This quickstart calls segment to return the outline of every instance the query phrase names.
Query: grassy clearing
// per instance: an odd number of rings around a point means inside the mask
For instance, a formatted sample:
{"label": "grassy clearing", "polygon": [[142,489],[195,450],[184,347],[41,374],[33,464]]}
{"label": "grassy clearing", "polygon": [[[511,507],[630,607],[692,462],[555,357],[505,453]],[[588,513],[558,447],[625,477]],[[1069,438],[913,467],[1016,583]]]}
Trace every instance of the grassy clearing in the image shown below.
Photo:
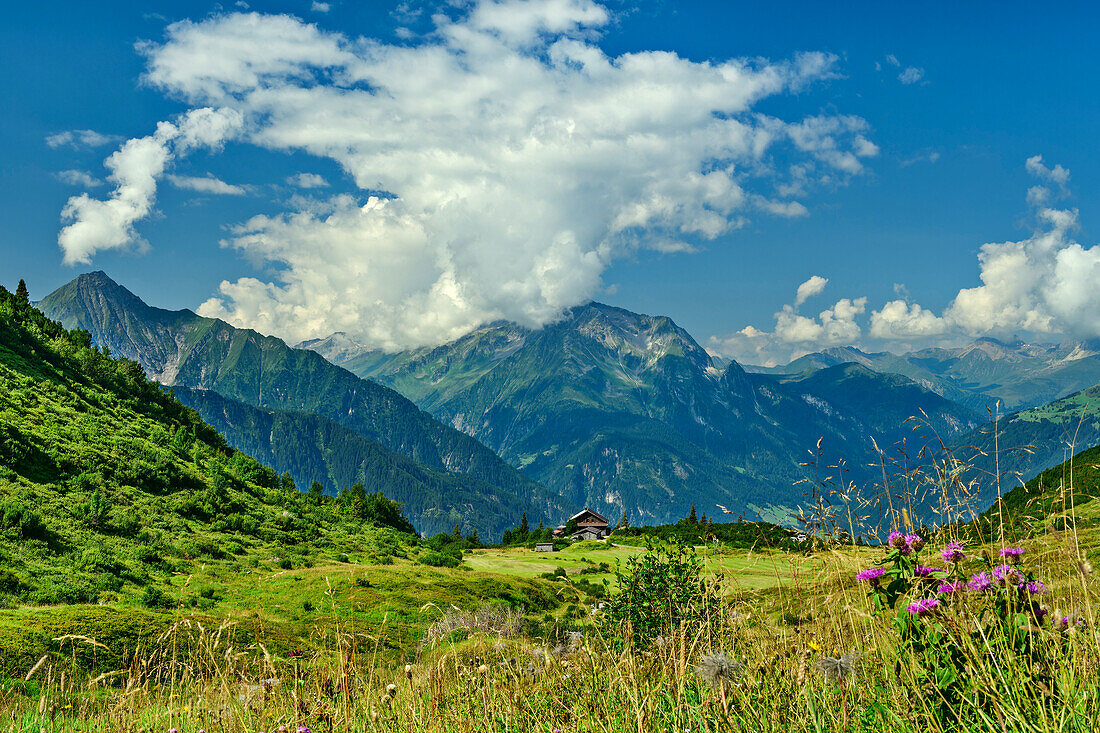
{"label": "grassy clearing", "polygon": [[[645,547],[602,542],[586,541],[557,552],[541,553],[525,548],[490,548],[473,551],[466,560],[470,567],[483,571],[533,579],[562,567],[568,576],[575,576],[586,570],[585,577],[595,582],[615,581],[614,570],[630,558],[646,553]],[[721,549],[717,550],[699,547],[698,551],[709,573],[722,576],[728,586],[737,588],[761,590],[789,585],[804,577],[812,577],[824,569],[823,560],[819,557],[780,552]],[[608,572],[591,572],[605,562],[612,569]],[[852,547],[848,554],[856,557],[868,551]]]}

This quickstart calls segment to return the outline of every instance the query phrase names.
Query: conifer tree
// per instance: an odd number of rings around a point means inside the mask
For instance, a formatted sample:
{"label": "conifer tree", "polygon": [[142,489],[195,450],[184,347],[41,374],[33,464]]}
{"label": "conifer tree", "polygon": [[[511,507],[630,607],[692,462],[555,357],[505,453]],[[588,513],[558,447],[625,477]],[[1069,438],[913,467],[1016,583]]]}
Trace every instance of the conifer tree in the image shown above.
{"label": "conifer tree", "polygon": [[520,534],[526,536],[530,532],[529,525],[525,510],[522,514],[520,526],[519,525]]}
{"label": "conifer tree", "polygon": [[30,304],[29,292],[24,280],[20,278],[15,294],[17,298],[22,304],[26,305]]}
{"label": "conifer tree", "polygon": [[694,504],[691,507],[689,515],[687,519],[689,524],[698,524],[698,520],[696,512],[696,508]]}

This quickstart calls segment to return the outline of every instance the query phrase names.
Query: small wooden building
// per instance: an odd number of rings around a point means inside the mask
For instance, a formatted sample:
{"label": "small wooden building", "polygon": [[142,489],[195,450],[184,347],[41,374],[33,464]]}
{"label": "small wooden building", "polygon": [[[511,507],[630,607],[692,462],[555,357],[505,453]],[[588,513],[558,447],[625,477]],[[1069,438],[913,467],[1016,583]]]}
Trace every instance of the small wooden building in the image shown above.
{"label": "small wooden building", "polygon": [[538,552],[554,552],[554,546],[552,542],[541,542],[535,544],[535,550]]}
{"label": "small wooden building", "polygon": [[608,519],[596,511],[586,508],[569,518],[568,523],[575,523],[576,528],[570,538],[576,540],[592,539],[596,540],[601,539],[609,535],[611,531]]}

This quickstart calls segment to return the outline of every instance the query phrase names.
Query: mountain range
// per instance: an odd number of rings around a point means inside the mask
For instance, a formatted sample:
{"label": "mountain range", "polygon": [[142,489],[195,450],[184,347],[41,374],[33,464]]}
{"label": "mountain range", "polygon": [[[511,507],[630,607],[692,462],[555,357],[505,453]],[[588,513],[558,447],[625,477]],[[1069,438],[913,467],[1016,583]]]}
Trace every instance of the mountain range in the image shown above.
{"label": "mountain range", "polygon": [[543,487],[508,464],[470,436],[438,422],[395,391],[336,367],[312,351],[290,348],[283,341],[184,310],[170,311],[152,307],[99,271],[79,276],[36,304],[48,316],[71,328],[87,330],[93,341],[116,355],[137,361],[151,378],[166,386],[181,387],[177,395],[230,437],[231,445],[243,445],[270,460],[277,470],[290,472],[302,489],[317,480],[330,494],[356,480],[406,504],[411,520],[423,532],[450,531],[455,525],[492,537],[517,524],[524,510],[535,520],[557,519],[565,510]]}
{"label": "mountain range", "polygon": [[1004,414],[1048,403],[1100,383],[1100,341],[1069,341],[1056,345],[1038,345],[1019,342],[1007,343],[991,338],[981,338],[967,345],[951,348],[931,348],[899,355],[886,352],[867,353],[853,347],[837,347],[805,355],[783,366],[773,367],[745,366],[747,370],[760,373],[787,375],[802,374],[843,363],[857,363],[881,373],[901,374],[947,398],[983,412],[1000,404],[999,411]]}
{"label": "mountain range", "polygon": [[923,410],[937,430],[951,436],[977,427],[981,415],[899,375],[884,375],[857,365],[844,364],[803,376],[749,374],[737,362],[718,363],[686,332],[667,317],[640,315],[596,302],[571,309],[561,321],[535,330],[508,323],[493,323],[449,344],[391,354],[362,348],[342,334],[301,344],[360,375],[391,386],[440,419],[472,435],[576,506],[584,503],[606,514],[626,510],[637,521],[664,521],[684,516],[691,505],[733,507],[751,517],[781,518],[803,498],[811,471],[804,465],[821,437],[829,460],[845,458],[858,476],[866,477],[876,444],[885,447],[912,433],[903,421]]}

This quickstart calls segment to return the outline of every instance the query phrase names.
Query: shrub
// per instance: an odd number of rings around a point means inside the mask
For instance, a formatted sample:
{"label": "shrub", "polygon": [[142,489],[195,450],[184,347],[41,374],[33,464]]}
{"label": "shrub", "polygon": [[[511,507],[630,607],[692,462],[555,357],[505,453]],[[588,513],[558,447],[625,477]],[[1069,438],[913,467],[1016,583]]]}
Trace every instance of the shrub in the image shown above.
{"label": "shrub", "polygon": [[434,567],[444,567],[453,568],[458,567],[461,563],[461,559],[453,555],[441,553],[430,550],[419,556],[419,563]]}
{"label": "shrub", "polygon": [[14,595],[19,595],[26,587],[25,583],[16,575],[12,571],[5,569],[0,569],[0,593],[8,593]]}
{"label": "shrub", "polygon": [[21,539],[46,539],[48,535],[46,527],[41,515],[14,498],[0,503],[0,527],[14,529]]}
{"label": "shrub", "polygon": [[174,605],[172,599],[160,589],[154,586],[147,586],[140,600],[141,604],[147,608],[168,608]]}
{"label": "shrub", "polygon": [[[620,634],[628,640],[640,645],[648,643],[660,636],[667,635],[682,623],[700,625],[719,616],[715,611],[720,602],[719,590],[716,582],[704,580],[702,564],[692,548],[680,546],[674,548],[652,551],[628,559],[625,568],[616,572],[620,591],[609,598],[605,609],[604,622],[612,634]],[[717,625],[712,623],[706,626],[713,633]]]}

